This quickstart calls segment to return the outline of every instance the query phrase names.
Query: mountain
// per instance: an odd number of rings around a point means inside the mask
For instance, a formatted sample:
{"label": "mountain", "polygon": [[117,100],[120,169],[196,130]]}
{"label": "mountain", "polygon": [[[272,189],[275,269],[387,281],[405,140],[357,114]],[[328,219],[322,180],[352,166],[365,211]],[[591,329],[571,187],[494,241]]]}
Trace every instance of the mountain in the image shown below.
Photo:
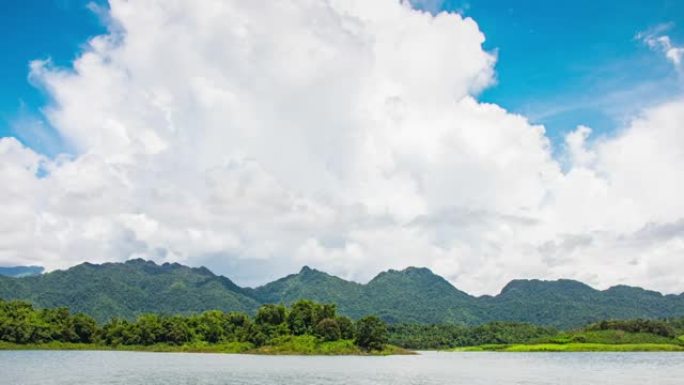
{"label": "mountain", "polygon": [[659,293],[638,288],[625,286],[617,286],[601,292],[581,282],[561,279],[554,281],[528,280],[514,280],[504,287],[499,295],[492,297],[481,297],[485,309],[483,321],[505,320],[534,323],[562,328],[574,327],[601,320],[610,319],[661,318],[684,315],[684,295],[678,296],[671,295],[665,296]]}
{"label": "mountain", "polygon": [[381,273],[370,281],[365,287],[372,309],[383,318],[390,322],[437,323],[462,323],[469,324],[478,323],[480,315],[477,299],[457,289],[443,278],[435,274],[426,268],[410,267],[401,271],[391,270]]}
{"label": "mountain", "polygon": [[39,275],[43,273],[44,268],[40,266],[14,266],[12,267],[0,267],[0,276],[17,277],[22,277]]}
{"label": "mountain", "polygon": [[300,299],[308,299],[320,302],[335,303],[341,313],[356,317],[368,314],[367,309],[363,304],[367,302],[364,297],[364,286],[354,282],[347,281],[320,271],[304,266],[299,273],[290,275],[255,289],[251,289],[252,297],[262,303],[279,303],[290,304]]}
{"label": "mountain", "polygon": [[19,278],[10,278],[0,277],[0,297],[7,299],[21,299],[28,300],[41,307],[65,306],[75,312],[83,312],[91,315],[102,322],[114,316],[126,318],[131,318],[146,312],[175,313],[187,313],[213,309],[253,312],[260,304],[245,294],[245,290],[239,287],[227,278],[215,275],[206,268],[192,268],[178,264],[168,264],[158,265],[153,262],[137,259],[121,263],[107,263],[100,265],[84,263],[63,271],[56,271],[38,276]]}
{"label": "mountain", "polygon": [[369,314],[376,314],[390,322],[405,322],[428,323],[442,322],[457,323],[470,323],[477,322],[477,318],[471,314],[475,302],[474,298],[456,289],[444,279],[425,268],[408,268],[402,271],[391,270],[381,273],[365,285],[344,280],[305,266],[298,274],[293,274],[253,290],[253,296],[262,303],[281,303],[290,304],[296,300],[304,298],[322,302],[336,303],[341,313],[356,318]]}
{"label": "mountain", "polygon": [[0,277],[0,298],[28,300],[43,307],[66,306],[73,310],[90,314],[102,321],[114,316],[132,318],[144,312],[189,313],[212,309],[253,313],[263,303],[292,303],[301,298],[337,304],[340,313],[356,318],[369,314],[376,314],[390,322],[479,324],[496,320],[526,322],[563,328],[571,328],[604,319],[658,318],[684,316],[684,295],[667,295],[634,287],[616,286],[602,292],[580,282],[569,280],[544,281],[538,280],[515,280],[506,285],[498,295],[475,297],[457,289],[444,279],[425,268],[410,267],[401,271],[391,270],[379,274],[366,284],[351,282],[305,266],[301,271],[257,288],[241,288],[226,277],[216,275],[204,267],[192,268],[177,264],[157,264],[139,259],[121,263],[107,263],[100,265],[85,263],[63,271],[56,271],[37,276],[17,278]]}

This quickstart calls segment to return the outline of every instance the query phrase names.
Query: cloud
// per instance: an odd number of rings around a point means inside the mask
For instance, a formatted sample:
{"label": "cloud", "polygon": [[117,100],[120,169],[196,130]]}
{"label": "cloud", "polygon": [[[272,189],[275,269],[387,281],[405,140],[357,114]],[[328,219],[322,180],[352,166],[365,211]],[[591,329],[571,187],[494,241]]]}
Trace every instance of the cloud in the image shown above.
{"label": "cloud", "polygon": [[363,282],[383,269],[415,265],[431,267],[461,288],[475,293],[494,293],[511,278],[578,278],[600,286],[626,282],[672,292],[684,289],[676,258],[684,252],[683,235],[675,225],[684,217],[682,175],[684,139],[679,124],[684,117],[684,103],[677,101],[648,110],[613,137],[595,139],[585,126],[568,135],[566,165],[553,158],[545,129],[496,105],[477,102],[476,95],[494,82],[495,56],[481,48],[485,38],[474,20],[451,13],[429,14],[393,0],[363,1],[289,0],[266,4],[234,0],[132,2],[111,0],[109,13],[110,33],[92,39],[87,50],[68,68],[54,68],[50,63],[34,62],[31,77],[52,97],[44,116],[76,154],[47,159],[8,137],[0,140],[0,185],[4,220],[0,230],[0,263],[42,264],[53,270],[85,260],[99,262],[139,257],[206,265],[243,283],[256,284],[309,265]]}
{"label": "cloud", "polygon": [[664,34],[667,30],[671,28],[672,24],[663,24],[665,25],[660,25],[650,30],[637,34],[637,39],[643,41],[647,46],[653,50],[660,51],[664,54],[665,58],[671,62],[676,69],[681,70],[682,68],[682,62],[684,58],[684,47],[675,46],[672,42],[670,36]]}

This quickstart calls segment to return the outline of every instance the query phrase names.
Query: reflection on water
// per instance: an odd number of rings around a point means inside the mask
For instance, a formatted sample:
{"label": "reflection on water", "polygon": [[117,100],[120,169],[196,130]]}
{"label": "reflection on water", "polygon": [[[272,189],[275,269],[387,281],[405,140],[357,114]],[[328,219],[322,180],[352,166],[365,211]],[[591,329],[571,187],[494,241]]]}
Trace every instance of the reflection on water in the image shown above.
{"label": "reflection on water", "polygon": [[578,384],[657,385],[684,384],[684,354],[676,353],[562,353],[558,354],[538,353],[445,353],[427,352],[414,356],[368,357],[314,357],[122,352],[1,351],[0,356],[0,384],[25,385],[123,384],[127,385],[234,384],[259,385],[282,384],[378,384],[407,385],[432,384],[497,385],[501,384],[552,385]]}

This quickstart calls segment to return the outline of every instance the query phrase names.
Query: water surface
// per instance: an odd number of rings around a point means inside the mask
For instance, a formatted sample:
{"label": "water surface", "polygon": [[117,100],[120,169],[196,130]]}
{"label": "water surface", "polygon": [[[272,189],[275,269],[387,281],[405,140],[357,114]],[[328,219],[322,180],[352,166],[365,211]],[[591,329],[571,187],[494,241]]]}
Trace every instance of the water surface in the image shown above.
{"label": "water surface", "polygon": [[224,384],[247,385],[362,384],[413,385],[452,384],[475,385],[521,384],[530,385],[601,385],[605,384],[626,385],[684,385],[684,354],[676,353],[446,353],[427,352],[413,356],[367,357],[350,356],[336,357],[270,356],[170,353],[57,351],[0,351],[0,384],[23,385],[73,385],[77,384],[100,385],[205,385]]}

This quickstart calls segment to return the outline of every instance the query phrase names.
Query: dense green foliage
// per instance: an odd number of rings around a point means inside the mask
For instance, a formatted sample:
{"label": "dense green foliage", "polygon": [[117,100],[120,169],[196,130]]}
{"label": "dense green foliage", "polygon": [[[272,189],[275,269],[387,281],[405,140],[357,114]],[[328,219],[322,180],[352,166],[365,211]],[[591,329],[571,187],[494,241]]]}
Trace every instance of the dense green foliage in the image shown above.
{"label": "dense green foliage", "polygon": [[338,323],[335,319],[329,318],[325,318],[318,323],[315,328],[315,335],[324,341],[335,341],[341,339],[341,331]]}
{"label": "dense green foliage", "polygon": [[298,274],[294,274],[252,290],[252,296],[262,302],[292,303],[302,298],[308,298],[319,301],[336,303],[340,312],[353,318],[358,318],[370,313],[376,314],[384,320],[391,323],[402,322],[428,323],[441,322],[479,323],[474,298],[458,290],[442,278],[423,268],[409,268],[403,271],[391,270],[380,274],[365,285],[347,281],[310,268],[304,267]]}
{"label": "dense green foliage", "polygon": [[445,349],[457,347],[482,345],[487,344],[508,344],[525,343],[545,337],[558,335],[555,329],[520,323],[500,322],[494,322],[477,326],[467,326],[443,324],[439,325],[407,324],[389,325],[389,343],[412,349]]}
{"label": "dense green foliage", "polygon": [[[527,351],[581,351],[581,344],[589,344],[587,351],[600,350],[600,346],[609,345],[603,350],[656,350],[656,346],[664,347],[663,350],[684,350],[684,318],[679,319],[655,320],[617,320],[603,321],[570,331],[559,331],[552,328],[536,326],[522,323],[494,322],[478,326],[404,324],[389,325],[389,343],[407,348],[420,350],[461,348],[466,347],[481,347],[485,350]],[[569,347],[550,347],[546,345],[573,345]],[[629,345],[632,347],[616,348],[612,345]]]}
{"label": "dense green foliage", "polygon": [[568,280],[549,281],[529,280],[517,280],[508,284],[497,297],[483,297],[488,320],[506,320],[531,323],[569,329],[606,319],[655,319],[684,316],[684,295],[663,295],[659,293],[638,288],[623,286],[616,286],[604,291],[598,291],[580,282]]}
{"label": "dense green foliage", "polygon": [[67,309],[61,308],[36,310],[28,303],[17,301],[7,302],[0,300],[0,341],[22,344],[27,343],[40,343],[54,341],[81,343],[91,343],[97,338],[98,332],[97,324],[91,317],[81,314],[71,315]]}
{"label": "dense green foliage", "polygon": [[262,305],[253,318],[244,313],[213,310],[189,315],[142,314],[133,321],[114,318],[100,326],[92,317],[80,313],[72,314],[65,308],[38,309],[26,302],[0,300],[0,347],[11,348],[45,345],[49,348],[94,348],[166,351],[249,352],[269,354],[358,354],[364,351],[393,352],[386,349],[387,343],[411,349],[446,349],[471,347],[467,350],[522,351],[579,351],[684,350],[684,318],[657,320],[617,320],[601,321],[573,331],[558,331],[552,328],[512,322],[493,322],[478,326],[406,324],[387,324],[376,316],[364,317],[355,322],[346,317],[338,316],[335,305],[321,304],[306,300],[298,301],[290,307],[272,304]]}
{"label": "dense green foliage", "polygon": [[0,298],[24,300],[42,308],[66,307],[75,312],[83,312],[93,317],[100,322],[105,322],[114,317],[122,318],[131,321],[144,313],[189,314],[215,309],[223,311],[238,311],[253,314],[260,304],[245,294],[245,290],[237,286],[227,278],[215,275],[205,268],[191,268],[177,264],[168,264],[158,265],[152,262],[140,260],[132,260],[125,263],[107,263],[99,265],[84,263],[64,271],[56,271],[38,276],[19,278],[0,277]]}
{"label": "dense green foliage", "polygon": [[[0,277],[0,298],[26,300],[40,307],[67,307],[73,311],[88,314],[101,323],[117,317],[131,322],[144,313],[177,314],[192,314],[214,309],[224,312],[235,311],[255,315],[260,305],[267,303],[293,304],[303,298],[325,303],[335,303],[340,314],[356,319],[368,314],[375,314],[388,323],[480,325],[496,321],[527,323],[564,329],[571,329],[605,319],[655,319],[684,316],[684,295],[666,295],[633,287],[619,286],[600,291],[576,281],[564,280],[552,281],[522,280],[512,281],[496,296],[474,297],[456,289],[449,282],[424,268],[410,268],[400,271],[391,270],[380,274],[366,284],[350,282],[307,267],[299,272],[255,289],[241,288],[225,277],[215,275],[205,268],[191,268],[176,264],[157,265],[150,261],[134,260],[128,262],[97,265],[85,263],[64,271],[57,271],[34,277],[14,278]],[[312,334],[319,321],[313,324],[309,308],[305,306],[288,317],[287,323],[295,335]],[[344,321],[337,319],[341,334],[345,335]]]}
{"label": "dense green foliage", "polygon": [[666,295],[638,288],[618,286],[601,292],[579,282],[567,280],[550,281],[526,280],[511,281],[498,296],[474,297],[456,289],[447,281],[424,268],[408,268],[402,271],[391,270],[380,274],[367,284],[363,285],[342,280],[319,271],[305,267],[300,273],[291,275],[253,290],[251,294],[256,300],[286,303],[291,303],[301,298],[313,298],[319,301],[336,303],[341,313],[357,318],[370,313],[377,314],[388,323],[478,325],[499,321],[518,323],[529,323],[565,329],[573,328],[606,319],[663,318],[684,315],[684,296]]}
{"label": "dense green foliage", "polygon": [[619,330],[634,333],[646,333],[653,334],[665,337],[672,338],[676,336],[676,330],[674,326],[665,321],[636,319],[638,320],[616,320],[602,321],[592,325],[587,329],[592,330]]}
{"label": "dense green foliage", "polygon": [[387,326],[382,320],[374,316],[368,316],[360,319],[357,323],[356,328],[355,343],[359,346],[368,350],[380,350],[387,343]]}
{"label": "dense green foliage", "polygon": [[[36,309],[30,304],[22,301],[0,301],[0,341],[15,344],[71,343],[96,344],[107,346],[151,346],[155,345],[174,346],[203,346],[207,344],[238,344],[229,346],[240,349],[246,346],[258,348],[283,350],[301,348],[311,353],[321,348],[333,351],[335,347],[348,351],[350,346],[367,351],[384,351],[386,341],[386,324],[376,317],[365,317],[354,324],[347,318],[337,316],[335,305],[315,303],[311,301],[299,301],[290,308],[280,305],[267,304],[260,307],[253,319],[243,313],[213,310],[191,315],[175,315],[143,314],[133,321],[117,318],[112,319],[100,327],[93,318],[82,314],[71,314],[66,308]],[[319,342],[333,343],[346,340],[337,344],[320,345]]]}

